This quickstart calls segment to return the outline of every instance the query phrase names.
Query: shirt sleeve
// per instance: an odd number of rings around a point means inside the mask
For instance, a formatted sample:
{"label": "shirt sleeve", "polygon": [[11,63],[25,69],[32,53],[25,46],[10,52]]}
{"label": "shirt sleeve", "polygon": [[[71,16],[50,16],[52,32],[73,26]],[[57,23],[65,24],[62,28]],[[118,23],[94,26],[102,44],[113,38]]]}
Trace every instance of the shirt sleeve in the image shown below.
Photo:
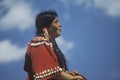
{"label": "shirt sleeve", "polygon": [[62,72],[62,68],[59,67],[57,57],[54,52],[52,48],[49,46],[45,44],[42,44],[38,46],[32,46],[30,51],[30,55],[32,68],[33,76],[34,80],[40,79],[41,80],[46,80],[56,76],[57,73],[58,75],[61,70]]}

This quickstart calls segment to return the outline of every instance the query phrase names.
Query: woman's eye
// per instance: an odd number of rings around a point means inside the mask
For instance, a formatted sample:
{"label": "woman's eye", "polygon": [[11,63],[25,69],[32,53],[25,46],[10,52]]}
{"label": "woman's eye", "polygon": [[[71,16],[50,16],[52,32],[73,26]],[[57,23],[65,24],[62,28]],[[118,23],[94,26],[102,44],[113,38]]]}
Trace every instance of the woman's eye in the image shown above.
{"label": "woman's eye", "polygon": [[60,21],[56,20],[55,23],[58,23]]}

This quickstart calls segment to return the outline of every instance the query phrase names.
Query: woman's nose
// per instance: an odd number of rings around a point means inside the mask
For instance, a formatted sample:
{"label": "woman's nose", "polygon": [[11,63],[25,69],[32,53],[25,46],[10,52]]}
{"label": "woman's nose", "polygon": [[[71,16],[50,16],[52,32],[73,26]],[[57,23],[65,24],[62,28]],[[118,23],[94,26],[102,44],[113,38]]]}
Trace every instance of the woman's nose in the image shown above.
{"label": "woman's nose", "polygon": [[61,23],[59,21],[59,26],[62,27]]}

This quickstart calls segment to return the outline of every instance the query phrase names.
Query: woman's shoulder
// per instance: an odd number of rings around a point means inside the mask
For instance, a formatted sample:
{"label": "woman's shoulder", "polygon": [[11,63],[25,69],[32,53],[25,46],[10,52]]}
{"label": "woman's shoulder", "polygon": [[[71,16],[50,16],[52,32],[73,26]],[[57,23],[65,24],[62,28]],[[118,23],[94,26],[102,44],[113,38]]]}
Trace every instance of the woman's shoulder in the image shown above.
{"label": "woman's shoulder", "polygon": [[47,39],[41,36],[36,36],[38,37],[35,37],[31,40],[35,42],[42,41],[47,41]]}
{"label": "woman's shoulder", "polygon": [[35,46],[33,47],[38,46],[39,46],[44,44],[48,46],[52,47],[52,43],[50,42],[45,38],[41,36],[37,37],[34,37],[29,43],[30,46]]}

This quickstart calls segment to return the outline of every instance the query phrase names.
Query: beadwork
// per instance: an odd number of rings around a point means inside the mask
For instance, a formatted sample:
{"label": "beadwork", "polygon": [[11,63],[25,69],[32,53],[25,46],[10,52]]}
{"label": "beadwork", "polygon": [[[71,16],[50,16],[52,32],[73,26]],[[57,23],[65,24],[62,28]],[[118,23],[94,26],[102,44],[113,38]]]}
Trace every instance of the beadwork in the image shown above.
{"label": "beadwork", "polygon": [[52,43],[50,42],[44,41],[40,41],[42,42],[32,43],[31,42],[31,46],[38,46],[42,44],[45,44],[51,47],[52,49]]}
{"label": "beadwork", "polygon": [[43,71],[39,73],[37,73],[34,75],[33,76],[34,80],[35,80],[47,77],[48,76],[56,74],[55,73],[63,71],[63,69],[58,66],[52,69],[48,69]]}

